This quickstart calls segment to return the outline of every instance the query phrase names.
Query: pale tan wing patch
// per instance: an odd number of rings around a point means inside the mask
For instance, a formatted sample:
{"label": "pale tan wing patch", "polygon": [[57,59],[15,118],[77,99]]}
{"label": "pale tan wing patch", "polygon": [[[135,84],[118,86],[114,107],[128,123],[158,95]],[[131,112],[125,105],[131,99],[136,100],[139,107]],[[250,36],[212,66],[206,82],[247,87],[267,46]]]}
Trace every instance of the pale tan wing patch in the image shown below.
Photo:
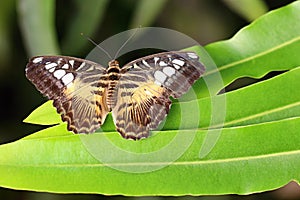
{"label": "pale tan wing patch", "polygon": [[62,117],[62,120],[68,122],[68,130],[78,133],[92,133],[103,123],[108,112],[106,104],[104,100],[105,97],[106,83],[101,80],[103,74],[105,74],[105,68],[98,64],[81,59],[63,56],[41,56],[32,58],[27,65],[26,70],[26,76],[36,87],[43,95],[54,101],[53,104]]}
{"label": "pale tan wing patch", "polygon": [[[112,111],[113,116],[116,127],[118,131],[124,138],[137,140],[138,139],[145,138],[149,136],[149,131],[157,128],[160,123],[166,116],[169,111],[171,104],[171,102],[169,98],[170,94],[168,90],[157,85],[153,83],[140,83],[139,81],[140,86],[136,87],[128,88],[122,87],[122,84],[130,85],[130,82],[122,81],[119,88],[118,96],[123,98],[118,98],[118,102],[116,106]],[[139,82],[133,82],[134,85]]]}
{"label": "pale tan wing patch", "polygon": [[105,99],[102,94],[106,94],[105,93],[106,88],[100,87],[96,89],[91,86],[84,86],[83,85],[84,89],[79,89],[72,92],[71,89],[66,90],[64,95],[60,99],[54,100],[53,105],[57,108],[58,112],[62,115],[62,120],[68,122],[68,130],[77,133],[91,133],[96,131],[104,122],[108,112],[107,106],[105,106]]}

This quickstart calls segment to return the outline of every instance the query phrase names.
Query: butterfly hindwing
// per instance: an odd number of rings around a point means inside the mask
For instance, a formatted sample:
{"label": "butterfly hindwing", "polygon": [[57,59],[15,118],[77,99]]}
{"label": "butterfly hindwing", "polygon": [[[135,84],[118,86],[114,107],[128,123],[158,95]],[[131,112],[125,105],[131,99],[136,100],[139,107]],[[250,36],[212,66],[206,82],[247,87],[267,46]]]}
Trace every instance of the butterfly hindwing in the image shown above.
{"label": "butterfly hindwing", "polygon": [[68,130],[78,133],[88,133],[93,132],[101,126],[108,112],[104,98],[106,82],[101,83],[101,77],[105,72],[105,68],[98,64],[86,60],[64,56],[40,56],[38,57],[33,57],[26,66],[26,76],[36,87],[42,94],[53,100],[53,104],[62,116],[62,120],[68,122]]}
{"label": "butterfly hindwing", "polygon": [[112,111],[114,121],[118,131],[126,138],[139,139],[143,137],[148,137],[149,131],[157,128],[161,121],[165,118],[169,111],[171,104],[169,97],[179,98],[182,94],[186,93],[194,82],[204,73],[205,69],[203,65],[199,61],[199,57],[193,52],[167,52],[144,57],[131,62],[124,66],[122,77],[119,81],[118,90],[118,99],[116,107]]}
{"label": "butterfly hindwing", "polygon": [[168,90],[155,84],[151,83],[146,83],[136,88],[129,89],[123,86],[122,87],[122,83],[126,84],[130,84],[130,82],[126,83],[124,80],[120,82],[118,93],[118,101],[116,107],[112,111],[112,113],[117,130],[119,131],[124,138],[130,138],[135,140],[137,139],[144,138],[149,136],[149,131],[157,128],[158,124],[164,119],[168,112],[170,108],[171,102],[169,98],[170,94]]}

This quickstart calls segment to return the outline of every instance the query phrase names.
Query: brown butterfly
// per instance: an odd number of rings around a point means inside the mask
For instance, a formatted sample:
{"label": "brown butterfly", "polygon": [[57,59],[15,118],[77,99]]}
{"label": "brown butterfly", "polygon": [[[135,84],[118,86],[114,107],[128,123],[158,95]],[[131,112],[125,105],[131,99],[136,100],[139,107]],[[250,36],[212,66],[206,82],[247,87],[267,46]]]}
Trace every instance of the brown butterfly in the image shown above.
{"label": "brown butterfly", "polygon": [[112,112],[117,131],[125,138],[137,139],[144,138],[149,136],[149,131],[157,128],[161,121],[165,118],[169,111],[171,104],[169,97],[178,98],[188,91],[191,86],[205,71],[205,67],[201,63],[197,54],[193,52],[179,52],[166,52],[155,54],[140,58],[131,62],[120,68],[119,64],[116,60],[112,60],[107,68],[88,60],[65,56],[39,56],[31,58],[26,68],[26,76],[36,87],[42,94],[54,101],[53,104],[62,117],[62,120],[68,122],[68,130],[77,133],[91,133],[96,131],[104,122],[108,112]]}

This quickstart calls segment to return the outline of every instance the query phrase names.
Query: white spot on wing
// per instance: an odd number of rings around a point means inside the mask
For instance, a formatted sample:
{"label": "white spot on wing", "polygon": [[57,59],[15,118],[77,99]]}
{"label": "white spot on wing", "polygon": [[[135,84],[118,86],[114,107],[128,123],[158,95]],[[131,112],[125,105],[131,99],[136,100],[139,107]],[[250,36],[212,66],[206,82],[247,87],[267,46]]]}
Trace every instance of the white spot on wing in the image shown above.
{"label": "white spot on wing", "polygon": [[188,55],[188,56],[193,59],[198,59],[198,55],[194,53],[190,53],[192,52],[186,54]]}
{"label": "white spot on wing", "polygon": [[73,60],[69,60],[70,65],[73,67],[75,61]]}
{"label": "white spot on wing", "polygon": [[163,67],[163,72],[170,77],[175,74],[175,69],[171,67],[165,67],[164,69]]}
{"label": "white spot on wing", "polygon": [[61,70],[57,70],[53,73],[54,77],[58,78],[56,79],[60,79],[67,73],[65,71],[60,69]]}
{"label": "white spot on wing", "polygon": [[142,62],[145,66],[150,67],[152,67],[144,60],[142,60]]}
{"label": "white spot on wing", "polygon": [[61,58],[59,58],[57,61],[58,65],[59,64],[64,60]]}
{"label": "white spot on wing", "polygon": [[171,62],[180,66],[183,66],[185,62],[181,60],[177,59],[175,59]]}
{"label": "white spot on wing", "polygon": [[71,73],[66,74],[62,79],[62,83],[63,81],[64,85],[68,85],[70,83],[74,80],[74,75]]}
{"label": "white spot on wing", "polygon": [[80,69],[85,66],[85,62],[82,62],[82,63],[79,67],[78,69]]}
{"label": "white spot on wing", "polygon": [[54,68],[49,69],[49,72],[52,73],[54,72],[56,68],[52,67]]}
{"label": "white spot on wing", "polygon": [[48,70],[52,68],[57,66],[57,63],[50,63],[45,65],[45,69]]}
{"label": "white spot on wing", "polygon": [[43,59],[43,57],[38,57],[32,60],[33,63],[38,63],[42,61]]}
{"label": "white spot on wing", "polygon": [[154,74],[155,79],[159,82],[162,83],[164,83],[167,77],[164,73],[160,71],[156,71]]}
{"label": "white spot on wing", "polygon": [[163,67],[168,65],[166,62],[162,61],[160,61],[159,64],[160,66],[164,66]]}
{"label": "white spot on wing", "polygon": [[156,66],[158,59],[159,61],[159,57],[154,57],[154,60]]}
{"label": "white spot on wing", "polygon": [[180,68],[180,66],[176,64],[173,64],[173,65],[178,71]]}
{"label": "white spot on wing", "polygon": [[69,65],[68,64],[64,64],[62,67],[62,69],[69,69]]}
{"label": "white spot on wing", "polygon": [[135,62],[133,65],[134,68],[139,68],[139,67]]}

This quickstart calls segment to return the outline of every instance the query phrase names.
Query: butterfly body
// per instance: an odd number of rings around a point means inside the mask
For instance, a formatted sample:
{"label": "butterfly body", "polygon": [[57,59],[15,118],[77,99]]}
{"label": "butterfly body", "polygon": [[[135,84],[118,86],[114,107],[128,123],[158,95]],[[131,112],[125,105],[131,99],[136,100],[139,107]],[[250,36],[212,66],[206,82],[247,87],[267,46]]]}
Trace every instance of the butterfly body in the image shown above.
{"label": "butterfly body", "polygon": [[199,58],[194,52],[165,52],[144,57],[133,61],[120,68],[118,61],[114,60],[110,61],[107,68],[91,61],[65,56],[39,56],[31,58],[27,65],[26,70],[26,76],[36,87],[39,91],[53,101],[53,105],[57,108],[58,113],[62,114],[62,120],[68,122],[68,130],[78,133],[91,133],[98,129],[104,122],[108,113],[112,112],[117,131],[125,138],[136,139],[144,138],[149,136],[149,131],[157,128],[160,123],[167,115],[171,106],[170,96],[178,98],[188,91],[192,84],[203,74],[205,70],[204,66],[200,63]]}
{"label": "butterfly body", "polygon": [[105,100],[110,112],[115,107],[117,99],[116,92],[117,94],[117,87],[116,89],[119,80],[121,76],[120,71],[121,71],[118,61],[114,60],[108,63],[109,67],[107,69],[107,86],[106,95],[107,99]]}

